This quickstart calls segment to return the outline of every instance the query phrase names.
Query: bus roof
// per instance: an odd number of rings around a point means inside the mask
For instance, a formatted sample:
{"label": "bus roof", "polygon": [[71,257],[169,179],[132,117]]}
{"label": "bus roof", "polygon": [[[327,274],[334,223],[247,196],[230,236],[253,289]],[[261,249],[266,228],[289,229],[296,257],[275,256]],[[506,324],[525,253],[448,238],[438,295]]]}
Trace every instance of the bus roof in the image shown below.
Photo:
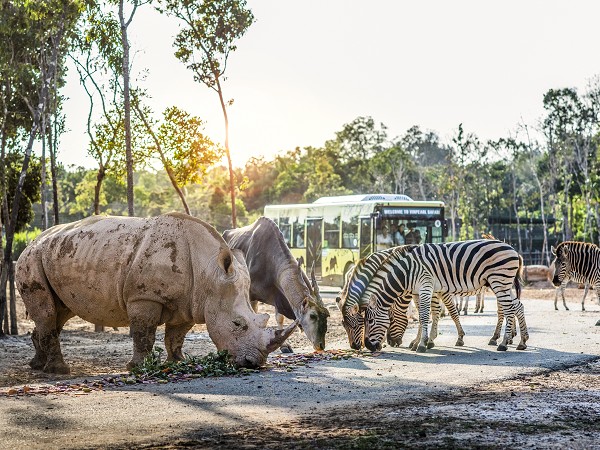
{"label": "bus roof", "polygon": [[405,195],[401,194],[360,194],[356,195],[351,195],[324,197],[318,199],[312,203],[300,204],[290,204],[266,205],[264,209],[311,208],[329,206],[351,206],[366,205],[403,203],[406,206],[416,207],[423,206],[430,206],[443,207],[445,202],[439,201],[416,201]]}
{"label": "bus roof", "polygon": [[345,203],[357,203],[371,201],[413,201],[412,197],[402,194],[359,194],[355,195],[333,196],[322,197],[314,201],[313,203],[318,204]]}

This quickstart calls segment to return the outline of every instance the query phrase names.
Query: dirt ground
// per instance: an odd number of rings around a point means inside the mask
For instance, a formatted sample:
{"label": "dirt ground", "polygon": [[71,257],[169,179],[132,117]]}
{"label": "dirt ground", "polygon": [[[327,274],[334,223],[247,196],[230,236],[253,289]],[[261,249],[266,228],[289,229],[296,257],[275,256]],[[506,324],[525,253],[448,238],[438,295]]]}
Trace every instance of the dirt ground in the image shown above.
{"label": "dirt ground", "polygon": [[[600,370],[600,361],[595,361],[536,375],[524,375],[508,380],[418,397],[410,397],[403,403],[370,404],[368,408],[330,409],[273,426],[249,427],[233,430],[229,433],[188,435],[174,443],[142,448],[280,448],[394,448],[503,448],[515,446],[538,448],[600,448]],[[109,330],[94,334],[92,325],[77,318],[68,322],[61,337],[66,362],[71,366],[71,374],[67,376],[50,375],[29,369],[28,363],[34,352],[30,339],[33,323],[25,317],[25,312],[22,308],[19,312],[19,335],[0,340],[0,388],[35,383],[52,383],[60,380],[124,372],[124,368],[132,353],[132,346],[127,329]],[[192,355],[202,355],[216,349],[206,334],[205,326],[197,325],[186,339],[184,351]],[[333,298],[327,298],[326,303],[331,312],[327,340],[347,348],[345,333]],[[525,289],[522,298],[526,301],[553,301],[554,289],[532,286]],[[567,299],[570,309],[579,309],[583,290],[567,289]],[[292,347],[309,352],[309,342],[297,331],[290,339]],[[163,332],[157,333],[157,345],[162,345]],[[262,311],[270,312],[267,306]]]}

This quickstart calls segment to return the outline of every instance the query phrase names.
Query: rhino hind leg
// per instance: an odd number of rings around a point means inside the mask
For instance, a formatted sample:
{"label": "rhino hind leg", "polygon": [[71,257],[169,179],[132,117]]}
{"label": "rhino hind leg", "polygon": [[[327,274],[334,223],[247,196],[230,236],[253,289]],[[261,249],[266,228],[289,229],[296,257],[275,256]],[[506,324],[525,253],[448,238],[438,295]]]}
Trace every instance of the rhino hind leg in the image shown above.
{"label": "rhino hind leg", "polygon": [[165,328],[165,345],[167,352],[167,361],[178,361],[184,359],[182,348],[185,337],[188,331],[193,327],[194,322],[175,325],[167,324]]}
{"label": "rhino hind leg", "polygon": [[127,310],[130,322],[130,329],[133,342],[133,354],[132,358],[127,365],[127,369],[131,370],[138,365],[142,363],[147,355],[151,353],[155,340],[156,330],[159,324],[163,306],[157,302],[141,300],[128,303]]}
{"label": "rhino hind leg", "polygon": [[35,351],[35,355],[29,363],[30,367],[35,370],[42,370],[46,364],[47,360],[47,354],[45,350],[41,346],[39,340],[39,333],[35,327],[32,334],[32,341],[34,345]]}

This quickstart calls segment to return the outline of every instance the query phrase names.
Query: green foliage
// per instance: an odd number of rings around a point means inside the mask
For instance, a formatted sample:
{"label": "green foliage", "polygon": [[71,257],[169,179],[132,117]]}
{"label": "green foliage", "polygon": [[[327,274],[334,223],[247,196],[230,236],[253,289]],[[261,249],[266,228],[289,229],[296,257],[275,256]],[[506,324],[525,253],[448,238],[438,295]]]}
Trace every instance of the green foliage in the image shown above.
{"label": "green foliage", "polygon": [[[40,200],[41,170],[40,160],[36,158],[32,158],[29,165],[22,192],[15,230],[17,232],[24,230],[28,224],[32,221],[34,214],[32,205]],[[9,216],[12,213],[12,205],[23,163],[24,158],[22,154],[15,152],[11,152],[6,155],[5,162],[7,189],[7,195]],[[0,214],[3,223],[6,223],[4,215],[4,209],[1,209]]]}
{"label": "green foliage", "polygon": [[229,53],[236,50],[235,41],[244,35],[246,31],[254,21],[254,17],[251,11],[246,8],[246,0],[207,0],[200,2],[193,0],[161,0],[157,9],[182,20],[185,26],[181,28],[175,39],[175,56],[188,66],[194,73],[195,80],[201,82],[212,89],[219,90],[218,83],[225,73]]}
{"label": "green foliage", "polygon": [[141,381],[152,380],[163,381],[175,380],[187,378],[231,376],[256,371],[248,369],[237,368],[233,363],[227,351],[212,352],[205,356],[201,357],[194,357],[187,355],[182,361],[166,362],[162,362],[162,357],[163,349],[155,347],[153,351],[147,356],[141,364],[132,369],[131,374]]}
{"label": "green foliage", "polygon": [[[157,137],[162,150],[161,157],[166,169],[172,171],[179,186],[185,186],[192,183],[199,183],[209,167],[213,165],[222,157],[223,153],[208,137],[203,134],[204,124],[201,119],[173,106],[165,110],[163,114],[164,118],[158,129]],[[156,147],[151,147],[156,151]]]}
{"label": "green foliage", "polygon": [[[13,260],[16,261],[27,246],[32,241],[41,233],[41,229],[35,228],[29,231],[26,230],[21,232],[15,233],[13,244]],[[5,238],[3,238],[3,247],[5,244]]]}

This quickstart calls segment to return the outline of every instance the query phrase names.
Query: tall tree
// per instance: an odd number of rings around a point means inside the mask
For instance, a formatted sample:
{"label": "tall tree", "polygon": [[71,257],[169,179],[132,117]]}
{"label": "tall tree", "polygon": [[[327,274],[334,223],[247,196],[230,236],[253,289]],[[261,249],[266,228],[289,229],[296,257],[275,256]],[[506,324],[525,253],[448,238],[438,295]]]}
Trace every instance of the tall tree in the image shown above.
{"label": "tall tree", "polygon": [[[12,247],[23,190],[31,158],[33,143],[41,128],[41,120],[47,109],[50,89],[54,86],[54,79],[57,75],[59,62],[61,61],[60,54],[63,49],[65,35],[72,29],[80,14],[81,5],[78,1],[68,0],[49,0],[45,2],[14,2],[3,5],[2,17],[8,19],[2,21],[1,38],[27,44],[24,48],[20,47],[19,59],[11,61],[20,71],[22,76],[28,74],[37,88],[33,94],[29,91],[25,92],[17,90],[27,105],[32,118],[32,122],[18,182],[12,203],[6,231],[6,245],[4,249],[2,274],[0,280],[0,323],[2,322],[6,300],[6,286],[9,270],[12,270]],[[2,54],[0,56],[5,62],[13,56]]]}
{"label": "tall tree", "polygon": [[185,26],[180,31],[175,39],[176,57],[186,64],[188,68],[193,71],[195,80],[204,84],[218,94],[223,115],[225,127],[225,150],[228,162],[229,176],[229,186],[231,202],[231,218],[233,227],[237,227],[235,192],[235,178],[232,164],[229,140],[229,121],[227,108],[232,105],[233,100],[226,101],[224,94],[222,82],[226,80],[225,75],[229,53],[236,50],[235,41],[242,37],[254,21],[254,17],[251,11],[247,9],[245,0],[207,0],[200,2],[193,0],[162,0],[158,9],[181,20]]}
{"label": "tall tree", "polygon": [[217,162],[222,155],[220,149],[207,137],[202,132],[204,126],[202,120],[176,107],[167,108],[164,112],[162,121],[155,130],[150,114],[141,107],[136,99],[133,103],[135,111],[151,138],[152,143],[149,150],[157,155],[166,172],[173,187],[180,199],[186,213],[191,214],[190,209],[185,197],[184,190],[186,185],[200,182],[209,167]]}

